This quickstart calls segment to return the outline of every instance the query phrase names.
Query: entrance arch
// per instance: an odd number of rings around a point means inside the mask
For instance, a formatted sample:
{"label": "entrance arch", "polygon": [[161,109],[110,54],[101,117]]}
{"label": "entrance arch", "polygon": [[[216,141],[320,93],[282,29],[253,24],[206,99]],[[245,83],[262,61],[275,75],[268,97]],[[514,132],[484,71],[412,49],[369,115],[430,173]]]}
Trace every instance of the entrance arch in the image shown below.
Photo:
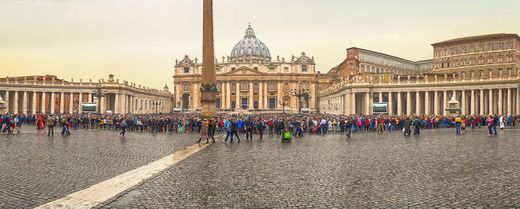
{"label": "entrance arch", "polygon": [[182,107],[183,111],[184,109],[188,109],[190,104],[189,105],[190,95],[187,93],[186,93],[182,95]]}

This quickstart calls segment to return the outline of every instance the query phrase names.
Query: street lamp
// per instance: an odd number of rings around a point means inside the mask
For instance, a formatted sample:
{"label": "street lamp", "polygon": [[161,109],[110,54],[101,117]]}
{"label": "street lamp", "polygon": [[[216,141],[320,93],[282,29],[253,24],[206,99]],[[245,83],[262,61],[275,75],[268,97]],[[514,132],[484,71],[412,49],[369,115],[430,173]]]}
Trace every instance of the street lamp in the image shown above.
{"label": "street lamp", "polygon": [[156,114],[158,114],[158,106],[162,103],[159,101],[154,99],[152,102],[152,106],[153,104],[156,111]]}
{"label": "street lamp", "polygon": [[93,94],[94,97],[98,99],[98,113],[101,114],[101,98],[104,97],[105,97],[106,91],[102,90],[101,85],[99,84]]}
{"label": "street lamp", "polygon": [[288,96],[283,96],[281,100],[279,100],[279,104],[283,106],[282,107],[283,114],[285,114],[285,107],[290,99],[290,97]]}
{"label": "street lamp", "polygon": [[309,94],[307,90],[306,89],[302,89],[300,85],[300,88],[296,89],[292,89],[291,91],[291,95],[298,98],[298,111],[301,112],[301,99],[302,97],[306,99],[309,97]]}

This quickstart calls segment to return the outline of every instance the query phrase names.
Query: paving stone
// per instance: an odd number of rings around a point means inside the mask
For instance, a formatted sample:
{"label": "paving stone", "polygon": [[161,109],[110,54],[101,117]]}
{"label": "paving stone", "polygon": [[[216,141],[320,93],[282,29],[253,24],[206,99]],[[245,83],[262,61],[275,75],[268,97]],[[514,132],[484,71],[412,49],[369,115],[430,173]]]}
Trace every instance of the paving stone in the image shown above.
{"label": "paving stone", "polygon": [[66,137],[57,134],[53,137],[47,137],[44,132],[37,132],[34,127],[26,126],[20,135],[0,135],[0,208],[32,208],[63,197],[71,193],[81,190],[108,179],[159,159],[194,143],[193,135],[178,134],[168,134],[134,133],[128,132],[124,139],[120,139],[117,132],[104,130],[73,130],[73,135]]}
{"label": "paving stone", "polygon": [[455,137],[454,130],[444,130],[424,131],[421,137],[403,137],[400,132],[387,133],[380,135],[373,133],[356,134],[349,140],[340,135],[308,136],[283,145],[278,138],[248,141],[231,144],[217,143],[173,166],[160,175],[147,181],[111,202],[105,203],[101,208],[120,208],[141,206],[147,208],[304,208],[506,208],[518,207],[520,190],[520,145],[519,130],[503,130],[498,137],[488,137],[485,130],[468,131],[463,135]]}

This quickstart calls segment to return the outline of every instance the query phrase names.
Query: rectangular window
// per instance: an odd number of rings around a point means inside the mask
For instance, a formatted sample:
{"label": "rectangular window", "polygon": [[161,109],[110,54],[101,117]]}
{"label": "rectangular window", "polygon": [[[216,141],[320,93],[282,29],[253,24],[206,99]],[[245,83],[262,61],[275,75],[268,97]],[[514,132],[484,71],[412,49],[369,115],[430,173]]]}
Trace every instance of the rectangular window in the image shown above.
{"label": "rectangular window", "polygon": [[186,82],[184,83],[183,84],[183,91],[189,91],[190,87],[190,84]]}
{"label": "rectangular window", "polygon": [[246,81],[242,81],[240,84],[240,90],[243,91],[248,91],[249,89],[249,83]]}
{"label": "rectangular window", "polygon": [[269,98],[269,109],[275,109],[276,107],[276,105],[277,103],[275,98]]}
{"label": "rectangular window", "polygon": [[184,72],[185,73],[189,73],[190,69],[189,67],[185,67],[183,68]]}
{"label": "rectangular window", "polygon": [[301,65],[301,68],[302,72],[307,72],[308,68],[307,70],[307,65]]}
{"label": "rectangular window", "polygon": [[269,81],[268,84],[268,90],[271,91],[276,91],[277,89],[277,83],[274,81]]}

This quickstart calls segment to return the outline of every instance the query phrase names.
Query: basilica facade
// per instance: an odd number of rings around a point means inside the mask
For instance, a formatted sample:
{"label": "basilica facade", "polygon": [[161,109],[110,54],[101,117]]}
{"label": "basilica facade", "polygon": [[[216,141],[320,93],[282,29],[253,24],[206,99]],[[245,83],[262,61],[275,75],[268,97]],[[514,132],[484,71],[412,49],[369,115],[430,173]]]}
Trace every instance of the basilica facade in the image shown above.
{"label": "basilica facade", "polygon": [[[249,24],[244,36],[232,49],[229,56],[215,59],[217,87],[218,91],[216,104],[219,111],[236,111],[291,112],[295,113],[303,111],[316,112],[317,102],[317,73],[314,58],[308,56],[303,52],[298,56],[293,56],[289,59],[277,57],[273,59],[267,45],[258,39],[253,29]],[[200,95],[202,64],[197,58],[192,59],[187,55],[181,60],[176,60],[173,77],[174,81],[175,107],[190,111],[196,111],[201,108]]]}

